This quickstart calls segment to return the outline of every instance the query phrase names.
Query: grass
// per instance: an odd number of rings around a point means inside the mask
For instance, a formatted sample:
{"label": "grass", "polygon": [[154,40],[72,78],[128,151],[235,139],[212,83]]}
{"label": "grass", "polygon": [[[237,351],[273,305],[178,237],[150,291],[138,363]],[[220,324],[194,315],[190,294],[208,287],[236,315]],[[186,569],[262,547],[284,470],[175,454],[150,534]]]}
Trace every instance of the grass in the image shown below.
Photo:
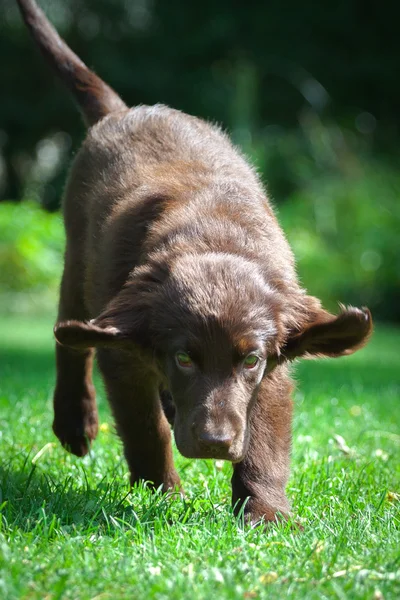
{"label": "grass", "polygon": [[51,399],[54,376],[50,319],[4,318],[0,320],[0,597],[8,599],[75,599],[290,598],[386,599],[400,597],[400,541],[399,528],[400,460],[399,403],[400,377],[400,330],[379,327],[369,347],[347,359],[300,363],[296,369],[297,384],[292,471],[288,492],[296,519],[304,525],[304,533],[282,525],[265,530],[242,528],[230,509],[230,465],[212,461],[191,461],[175,455],[188,497],[171,499],[149,492],[144,485],[129,493],[127,471],[100,383],[98,387],[102,428],[91,455],[80,461],[61,450],[51,431]]}

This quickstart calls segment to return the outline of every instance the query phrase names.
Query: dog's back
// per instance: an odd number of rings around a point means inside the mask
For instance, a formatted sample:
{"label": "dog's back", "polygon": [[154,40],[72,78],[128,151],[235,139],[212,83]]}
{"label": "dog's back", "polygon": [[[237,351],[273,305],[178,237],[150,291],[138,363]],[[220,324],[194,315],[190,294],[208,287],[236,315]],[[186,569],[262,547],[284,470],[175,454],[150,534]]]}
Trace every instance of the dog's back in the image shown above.
{"label": "dog's back", "polygon": [[173,245],[175,252],[189,242],[191,252],[219,251],[230,252],[251,258],[270,270],[271,279],[295,280],[292,255],[268,203],[258,176],[220,129],[201,120],[161,105],[150,107],[142,106],[110,114],[89,130],[88,135],[72,167],[64,201],[66,228],[72,230],[71,238],[85,240],[86,280],[86,299],[91,314],[97,314],[108,300],[122,287],[132,269],[152,253]]}

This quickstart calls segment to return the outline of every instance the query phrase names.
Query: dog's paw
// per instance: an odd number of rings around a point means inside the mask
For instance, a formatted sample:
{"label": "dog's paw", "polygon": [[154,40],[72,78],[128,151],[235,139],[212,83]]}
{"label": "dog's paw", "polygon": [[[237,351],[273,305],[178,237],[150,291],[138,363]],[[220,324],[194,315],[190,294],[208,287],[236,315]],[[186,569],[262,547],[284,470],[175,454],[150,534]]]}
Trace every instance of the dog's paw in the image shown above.
{"label": "dog's paw", "polygon": [[84,419],[71,419],[70,414],[67,418],[63,418],[56,414],[53,423],[53,431],[65,449],[69,452],[79,457],[83,457],[89,452],[92,441],[96,438],[98,431],[98,425],[97,414],[86,415]]}
{"label": "dog's paw", "polygon": [[184,496],[184,493],[178,473],[174,469],[166,472],[160,476],[160,474],[152,475],[151,472],[138,474],[131,469],[130,480],[131,487],[133,487],[139,483],[144,481],[147,483],[147,487],[154,491],[158,490],[161,486],[161,491],[169,496],[173,496],[177,495]]}
{"label": "dog's paw", "polygon": [[253,497],[254,498],[249,498],[246,504],[242,510],[235,509],[235,513],[239,516],[242,516],[244,523],[254,528],[257,527],[269,527],[272,525],[281,523],[290,522],[290,528],[299,531],[304,531],[303,525],[291,520],[291,517],[286,499],[282,500],[282,509],[280,510],[271,506],[264,502]]}

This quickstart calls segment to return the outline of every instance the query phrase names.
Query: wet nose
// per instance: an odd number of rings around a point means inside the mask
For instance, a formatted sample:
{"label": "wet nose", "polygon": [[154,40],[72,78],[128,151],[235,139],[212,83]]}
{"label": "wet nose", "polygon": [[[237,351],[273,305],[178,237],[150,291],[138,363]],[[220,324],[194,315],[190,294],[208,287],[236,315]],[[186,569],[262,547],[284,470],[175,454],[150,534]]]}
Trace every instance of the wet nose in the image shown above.
{"label": "wet nose", "polygon": [[233,440],[233,436],[228,434],[222,433],[211,433],[202,431],[204,432],[198,432],[197,436],[199,441],[202,445],[207,446],[211,448],[228,449],[232,444]]}

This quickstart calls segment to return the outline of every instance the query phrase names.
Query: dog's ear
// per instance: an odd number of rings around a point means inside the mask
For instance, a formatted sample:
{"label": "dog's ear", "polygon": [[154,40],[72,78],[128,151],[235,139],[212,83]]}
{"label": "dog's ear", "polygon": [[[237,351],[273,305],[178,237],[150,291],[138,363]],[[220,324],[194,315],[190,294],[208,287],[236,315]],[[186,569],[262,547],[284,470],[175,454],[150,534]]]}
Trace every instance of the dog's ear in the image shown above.
{"label": "dog's ear", "polygon": [[136,286],[129,285],[124,288],[110,302],[105,309],[97,318],[87,322],[72,320],[57,323],[54,329],[54,334],[59,344],[78,349],[83,349],[93,347],[103,347],[128,349],[137,346],[146,347],[149,343],[149,314],[150,300],[148,296],[139,292]]}
{"label": "dog's ear", "polygon": [[117,327],[110,326],[102,327],[95,324],[95,321],[89,322],[84,322],[73,320],[69,320],[63,322],[57,323],[54,329],[54,334],[58,343],[62,345],[77,349],[84,349],[92,347],[122,347],[127,344],[128,340]]}
{"label": "dog's ear", "polygon": [[54,330],[55,337],[60,344],[74,348],[81,349],[93,347],[108,347],[121,348],[129,350],[139,347],[149,350],[152,346],[151,328],[150,324],[152,311],[156,303],[159,288],[169,274],[169,268],[154,262],[136,268],[128,281],[121,290],[109,303],[101,314],[90,322],[83,322],[72,320],[58,323]]}
{"label": "dog's ear", "polygon": [[311,321],[302,329],[291,333],[277,355],[271,357],[271,365],[280,363],[300,357],[338,357],[351,354],[366,344],[372,332],[372,319],[370,311],[365,308],[360,309],[351,307],[342,307],[341,313],[335,316],[324,310],[322,308],[314,313]]}

